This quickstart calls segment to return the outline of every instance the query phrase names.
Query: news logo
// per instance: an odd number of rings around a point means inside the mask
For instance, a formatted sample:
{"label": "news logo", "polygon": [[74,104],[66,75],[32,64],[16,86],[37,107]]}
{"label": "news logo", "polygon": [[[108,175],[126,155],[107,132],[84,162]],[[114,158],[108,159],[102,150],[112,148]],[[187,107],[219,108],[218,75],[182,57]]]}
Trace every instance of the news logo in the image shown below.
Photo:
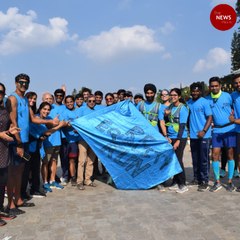
{"label": "news logo", "polygon": [[231,29],[235,24],[237,19],[237,15],[235,10],[230,5],[226,4],[219,4],[212,9],[210,16],[210,20],[213,26],[217,29],[221,31],[225,31]]}

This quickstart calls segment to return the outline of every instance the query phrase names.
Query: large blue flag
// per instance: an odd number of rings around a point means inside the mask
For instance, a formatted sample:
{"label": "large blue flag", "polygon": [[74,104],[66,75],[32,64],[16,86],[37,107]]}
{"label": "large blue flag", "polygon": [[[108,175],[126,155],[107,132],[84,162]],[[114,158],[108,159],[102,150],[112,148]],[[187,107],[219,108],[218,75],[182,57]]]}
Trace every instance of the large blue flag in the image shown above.
{"label": "large blue flag", "polygon": [[142,115],[130,101],[124,101],[119,103],[93,112],[87,115],[74,120],[71,124],[79,133],[90,146],[104,165],[111,176],[117,188],[122,189],[148,189],[167,180],[174,175],[182,171],[172,147],[166,140]]}

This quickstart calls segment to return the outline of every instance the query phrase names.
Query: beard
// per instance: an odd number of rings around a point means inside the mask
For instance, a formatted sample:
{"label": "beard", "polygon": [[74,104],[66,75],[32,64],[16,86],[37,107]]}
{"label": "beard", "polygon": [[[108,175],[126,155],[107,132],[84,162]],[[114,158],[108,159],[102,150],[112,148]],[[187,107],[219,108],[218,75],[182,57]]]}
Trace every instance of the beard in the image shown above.
{"label": "beard", "polygon": [[146,97],[146,100],[149,102],[153,102],[154,100],[154,96],[150,96],[152,97]]}

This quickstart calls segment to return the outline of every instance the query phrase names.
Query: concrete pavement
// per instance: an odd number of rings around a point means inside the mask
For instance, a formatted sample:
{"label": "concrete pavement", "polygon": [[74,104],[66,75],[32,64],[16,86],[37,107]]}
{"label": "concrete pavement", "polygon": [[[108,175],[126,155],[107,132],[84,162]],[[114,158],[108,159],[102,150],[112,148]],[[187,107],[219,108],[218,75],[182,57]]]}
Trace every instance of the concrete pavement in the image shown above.
{"label": "concrete pavement", "polygon": [[[118,190],[97,180],[97,188],[86,187],[86,191],[80,191],[69,185],[62,190],[55,190],[43,199],[31,199],[37,205],[33,208],[23,209],[27,212],[11,221],[5,226],[0,228],[0,240],[12,240],[33,240],[47,239],[56,240],[127,240],[183,240],[187,239],[196,240],[240,239],[240,229],[239,225],[240,221],[239,207],[240,193],[235,192],[231,193],[227,192],[224,188],[218,192],[212,193],[208,191],[202,193],[197,191],[197,187],[191,187],[189,191],[183,194],[179,194],[170,191],[160,192],[154,189],[145,191],[126,191]],[[184,160],[186,165],[187,181],[192,180],[192,174],[191,159],[189,150],[189,146],[186,147]],[[236,185],[240,185],[239,180],[234,179]]]}

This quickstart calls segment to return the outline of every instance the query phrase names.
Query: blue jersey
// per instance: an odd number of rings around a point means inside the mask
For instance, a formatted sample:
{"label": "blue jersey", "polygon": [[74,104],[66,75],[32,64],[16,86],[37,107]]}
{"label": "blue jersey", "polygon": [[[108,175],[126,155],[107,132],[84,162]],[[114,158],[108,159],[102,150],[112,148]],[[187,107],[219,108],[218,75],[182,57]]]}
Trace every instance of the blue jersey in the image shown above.
{"label": "blue jersey", "polygon": [[[44,147],[48,147],[59,146],[61,145],[61,134],[60,130],[57,130],[48,137],[44,142]],[[51,107],[52,107],[49,116],[51,120],[57,116],[59,116],[61,120],[61,114],[64,109],[66,109],[65,105],[60,105],[52,104]]]}
{"label": "blue jersey", "polygon": [[15,96],[17,100],[17,122],[18,126],[21,130],[19,134],[22,143],[27,143],[29,140],[29,124],[30,124],[28,100],[26,97],[21,97],[15,92],[11,94],[11,96]]}
{"label": "blue jersey", "polygon": [[[234,113],[235,120],[236,119],[240,119],[240,92],[236,91],[231,94],[231,95],[233,103]],[[236,127],[235,129],[237,133],[240,133],[240,124],[236,124],[235,123]]]}
{"label": "blue jersey", "polygon": [[93,112],[95,110],[90,108],[87,106],[87,105],[80,108],[78,108],[74,111],[76,111],[77,118],[78,117],[84,116]]}
{"label": "blue jersey", "polygon": [[[62,132],[63,132],[66,138],[67,142],[71,143],[74,142],[78,142],[81,138],[79,134],[75,131],[73,127],[64,127],[63,129],[62,127]],[[75,109],[71,110],[67,108],[62,112],[61,116],[65,121],[69,121],[71,125],[71,121],[72,121],[77,118],[77,114]]]}
{"label": "blue jersey", "polygon": [[[197,136],[198,132],[203,130],[206,123],[208,117],[212,115],[212,111],[210,106],[209,101],[202,97],[198,99],[194,101],[195,100],[191,99],[187,102],[187,104],[190,110],[190,116],[189,120],[190,128],[190,137],[191,139],[195,139],[199,138]],[[205,132],[204,138],[210,138],[211,136],[211,126],[206,133]]]}
{"label": "blue jersey", "polygon": [[[166,107],[165,105],[161,104],[159,104],[159,107],[155,113],[154,111],[155,109],[157,104],[158,104],[157,102],[153,102],[151,103],[147,101],[140,101],[136,107],[150,123],[159,133],[159,129],[158,124],[159,120],[163,120],[164,116],[164,111]],[[152,118],[151,113],[152,113],[157,116],[156,117],[154,120],[155,123],[152,123]],[[143,105],[143,109],[141,109],[142,107]]]}
{"label": "blue jersey", "polygon": [[[30,134],[34,139],[29,142],[29,150],[30,152],[34,152],[36,151],[38,146],[37,147],[38,140],[48,129],[46,125],[44,124],[40,124],[30,123]],[[47,119],[49,119],[48,117]]]}
{"label": "blue jersey", "polygon": [[[177,139],[178,133],[179,131],[179,124],[183,123],[186,124],[188,119],[189,112],[186,106],[182,104],[178,106],[179,107],[174,106],[170,108],[168,107],[166,108],[171,110],[171,114],[169,115],[175,115],[173,114],[179,110],[179,123],[175,124],[171,124],[167,127],[167,131],[169,138],[173,139]],[[182,137],[183,138],[187,138],[188,135],[187,130],[187,126],[185,126],[184,131]],[[180,107],[180,111],[179,109]],[[177,125],[178,127],[176,127]]]}
{"label": "blue jersey", "polygon": [[234,132],[235,130],[235,124],[231,124],[229,120],[229,116],[231,115],[232,111],[232,100],[231,95],[226,92],[222,92],[219,98],[215,98],[217,99],[211,97],[211,94],[210,94],[205,98],[209,101],[211,109],[212,109],[213,122],[214,124],[213,133],[219,133]]}

